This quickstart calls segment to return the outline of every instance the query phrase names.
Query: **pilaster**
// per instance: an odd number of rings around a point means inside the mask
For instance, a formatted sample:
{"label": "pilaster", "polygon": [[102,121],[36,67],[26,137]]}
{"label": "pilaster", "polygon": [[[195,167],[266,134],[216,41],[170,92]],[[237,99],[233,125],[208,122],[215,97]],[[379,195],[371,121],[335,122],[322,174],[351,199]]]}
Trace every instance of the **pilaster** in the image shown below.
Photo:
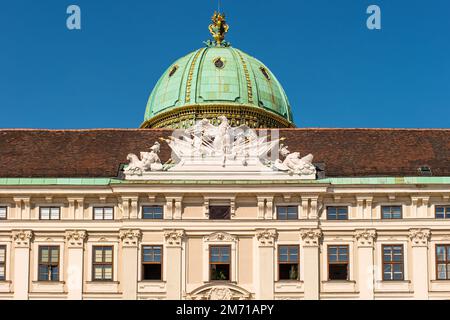
{"label": "pilaster", "polygon": [[28,300],[29,287],[30,265],[30,252],[31,242],[33,238],[33,232],[30,230],[24,230],[14,231],[13,229],[12,236],[13,243],[14,249],[14,268],[13,277],[14,295],[14,299],[21,300]]}
{"label": "pilaster", "polygon": [[305,229],[300,231],[301,238],[302,242],[302,246],[304,251],[304,261],[309,262],[304,264],[304,296],[306,300],[320,300],[320,265],[319,261],[320,257],[320,245],[322,237],[322,231],[319,229]]}
{"label": "pilaster", "polygon": [[87,238],[87,232],[83,230],[67,230],[65,235],[66,243],[68,251],[67,284],[68,290],[68,300],[82,300],[83,296],[83,276],[84,254],[84,245]]}
{"label": "pilaster", "polygon": [[121,285],[123,294],[122,298],[125,300],[136,300],[137,298],[138,267],[138,251],[140,242],[142,238],[142,234],[141,230],[135,230],[127,229],[125,230],[120,230],[119,237],[121,241],[122,249],[122,260],[121,258],[122,266]]}
{"label": "pilaster", "polygon": [[274,300],[274,280],[275,282],[274,273],[274,268],[275,262],[274,251],[275,243],[277,239],[278,235],[276,230],[264,229],[266,230],[257,230],[256,234],[256,238],[258,242],[258,260],[259,272],[258,279],[259,283],[258,285],[258,289],[256,293],[256,298],[259,300]]}
{"label": "pilaster", "polygon": [[412,260],[413,274],[412,276],[414,292],[414,298],[423,300],[424,299],[428,299],[429,286],[428,271],[428,246],[431,233],[429,229],[410,229],[409,236],[411,242],[412,250]]}
{"label": "pilaster", "polygon": [[164,230],[165,242],[165,249],[167,256],[167,261],[170,261],[170,265],[167,270],[166,276],[167,286],[167,299],[172,300],[180,300],[182,297],[182,254],[183,244],[185,237],[185,230]]}
{"label": "pilaster", "polygon": [[374,268],[374,243],[377,235],[376,230],[369,230],[365,229],[363,230],[356,230],[354,235],[357,245],[358,276],[358,284],[360,295],[360,299],[369,300],[374,300],[374,286],[375,281]]}

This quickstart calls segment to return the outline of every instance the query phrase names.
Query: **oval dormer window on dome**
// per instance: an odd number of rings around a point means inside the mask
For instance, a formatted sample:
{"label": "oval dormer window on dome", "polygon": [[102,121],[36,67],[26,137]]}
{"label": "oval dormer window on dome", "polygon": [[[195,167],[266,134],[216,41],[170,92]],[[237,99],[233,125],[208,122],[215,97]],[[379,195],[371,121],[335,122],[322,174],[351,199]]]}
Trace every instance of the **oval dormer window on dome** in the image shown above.
{"label": "oval dormer window on dome", "polygon": [[219,69],[223,69],[225,65],[224,59],[220,57],[214,60],[214,65]]}
{"label": "oval dormer window on dome", "polygon": [[177,71],[179,67],[176,65],[172,67],[169,73],[169,77],[172,77]]}
{"label": "oval dormer window on dome", "polygon": [[270,81],[271,79],[268,72],[266,68],[262,67],[260,67],[260,69],[265,78]]}

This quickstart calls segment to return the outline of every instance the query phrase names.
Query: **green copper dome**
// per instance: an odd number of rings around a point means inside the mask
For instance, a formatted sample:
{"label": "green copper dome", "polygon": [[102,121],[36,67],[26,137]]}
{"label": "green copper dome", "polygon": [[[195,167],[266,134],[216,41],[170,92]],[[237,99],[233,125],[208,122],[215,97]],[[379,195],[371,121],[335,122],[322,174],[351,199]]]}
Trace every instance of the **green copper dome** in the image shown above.
{"label": "green copper dome", "polygon": [[222,41],[228,28],[223,21],[214,20],[223,17],[215,14],[210,31],[216,38],[216,43],[209,42],[207,46],[182,57],[170,66],[157,83],[148,101],[143,128],[180,128],[192,125],[195,121],[205,118],[215,121],[220,115],[225,115],[233,126],[246,124],[252,127],[261,128],[294,127],[290,104],[283,88],[272,72],[260,61]]}

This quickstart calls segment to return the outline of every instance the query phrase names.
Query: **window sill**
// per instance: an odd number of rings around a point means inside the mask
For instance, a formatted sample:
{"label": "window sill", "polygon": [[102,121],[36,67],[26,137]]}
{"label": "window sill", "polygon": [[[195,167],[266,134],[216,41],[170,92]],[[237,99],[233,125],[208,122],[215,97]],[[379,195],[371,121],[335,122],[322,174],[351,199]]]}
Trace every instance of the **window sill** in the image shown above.
{"label": "window sill", "polygon": [[375,292],[411,292],[412,288],[411,287],[411,281],[407,280],[403,280],[397,281],[399,280],[392,281],[378,280],[377,282],[376,280],[376,285]]}
{"label": "window sill", "polygon": [[89,293],[118,293],[119,286],[119,282],[117,281],[90,281],[86,282],[86,292]]}
{"label": "window sill", "polygon": [[430,291],[440,292],[444,291],[446,292],[450,291],[450,280],[431,280]]}
{"label": "window sill", "polygon": [[5,280],[1,280],[0,283],[0,293],[9,293],[11,292],[12,282],[12,281]]}
{"label": "window sill", "polygon": [[163,293],[167,291],[166,285],[166,281],[157,281],[147,280],[143,280],[139,282],[138,283],[138,292],[141,293]]}
{"label": "window sill", "polygon": [[304,282],[300,280],[280,280],[276,282],[275,283],[275,292],[278,293],[304,292]]}
{"label": "window sill", "polygon": [[31,291],[34,293],[64,293],[65,286],[65,282],[61,281],[33,281],[31,285]]}
{"label": "window sill", "polygon": [[352,292],[350,293],[356,292],[356,281],[350,280],[328,280],[326,281],[322,281],[322,291],[325,292],[329,293],[336,292]]}

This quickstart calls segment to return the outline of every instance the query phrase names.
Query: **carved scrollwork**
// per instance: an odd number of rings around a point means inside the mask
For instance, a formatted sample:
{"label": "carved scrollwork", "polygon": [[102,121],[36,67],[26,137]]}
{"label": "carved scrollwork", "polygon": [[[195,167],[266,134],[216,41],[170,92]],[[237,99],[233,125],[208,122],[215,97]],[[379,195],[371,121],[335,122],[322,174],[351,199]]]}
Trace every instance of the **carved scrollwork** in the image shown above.
{"label": "carved scrollwork", "polygon": [[428,246],[428,242],[431,236],[431,231],[428,229],[411,229],[409,235],[409,237],[411,241],[413,246]]}
{"label": "carved scrollwork", "polygon": [[356,230],[354,235],[359,247],[373,247],[376,236],[377,235],[376,230],[368,230],[364,229],[366,230]]}
{"label": "carved scrollwork", "polygon": [[22,247],[24,248],[29,247],[33,237],[33,231],[29,230],[21,230],[19,231],[14,231],[12,236],[14,244],[17,247]]}
{"label": "carved scrollwork", "polygon": [[67,242],[70,247],[81,247],[85,244],[84,243],[87,238],[87,232],[83,230],[71,230],[66,232],[66,236],[65,237]]}
{"label": "carved scrollwork", "polygon": [[207,242],[233,242],[237,241],[237,238],[227,233],[221,232],[217,232],[203,238]]}
{"label": "carved scrollwork", "polygon": [[166,244],[169,246],[181,246],[185,236],[185,231],[183,230],[166,230],[164,233]]}
{"label": "carved scrollwork", "polygon": [[142,232],[139,230],[120,230],[119,237],[122,242],[123,247],[124,246],[131,247],[137,247],[142,237]]}
{"label": "carved scrollwork", "polygon": [[274,246],[275,244],[275,242],[278,236],[278,234],[276,230],[259,230],[258,232],[257,230],[256,236],[260,246]]}
{"label": "carved scrollwork", "polygon": [[301,238],[304,242],[304,246],[318,246],[320,245],[320,241],[322,237],[323,233],[322,233],[321,229],[304,229],[306,230],[301,230]]}

